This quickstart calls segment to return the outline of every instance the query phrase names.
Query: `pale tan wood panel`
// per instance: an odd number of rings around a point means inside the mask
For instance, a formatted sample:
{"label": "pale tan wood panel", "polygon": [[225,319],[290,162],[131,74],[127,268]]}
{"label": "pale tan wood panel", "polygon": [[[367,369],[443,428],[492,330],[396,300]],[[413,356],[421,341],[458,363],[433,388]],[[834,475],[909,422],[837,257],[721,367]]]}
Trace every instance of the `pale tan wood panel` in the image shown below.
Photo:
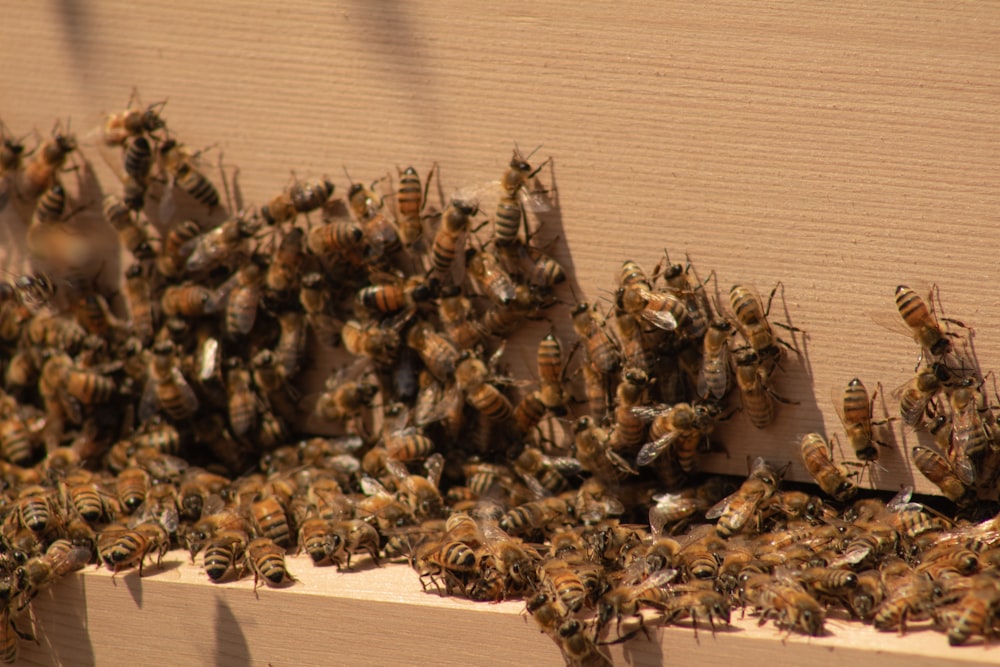
{"label": "pale tan wood panel", "polygon": [[[422,592],[414,571],[399,565],[341,573],[332,568],[314,568],[307,557],[290,558],[289,569],[302,580],[287,590],[261,589],[255,599],[250,580],[220,585],[211,584],[200,568],[173,560],[187,555],[171,552],[164,571],[151,570],[140,580],[136,571],[117,576],[115,586],[108,571],[91,571],[70,575],[34,602],[42,646],[21,642],[23,665],[134,665],[138,655],[146,664],[234,665],[369,664],[392,665],[563,665],[557,648],[522,611],[522,602],[493,604],[443,598]],[[690,627],[651,628],[651,642],[640,635],[626,644],[607,647],[615,665],[697,664],[712,667],[730,664],[737,659],[745,667],[807,664],[838,667],[851,660],[878,660],[887,667],[996,664],[998,647],[948,647],[945,636],[919,623],[904,637],[837,619],[827,620],[828,636],[816,638],[788,635],[736,611],[732,628],[713,634],[705,627],[696,636]]]}
{"label": "pale tan wood panel", "polygon": [[[688,252],[703,274],[715,268],[722,291],[735,281],[753,283],[765,292],[782,279],[785,298],[775,306],[809,334],[798,341],[806,363],[789,362],[776,388],[802,405],[782,408],[776,424],[761,433],[737,416],[719,432],[731,455],[708,457],[706,468],[743,473],[747,453],[787,459],[798,435],[814,430],[839,431],[829,392],[856,376],[889,392],[908,378],[917,356],[913,343],[872,323],[870,311],[893,312],[892,291],[900,282],[938,283],[946,313],[977,327],[976,346],[985,369],[1000,366],[995,249],[1000,241],[997,112],[1000,100],[1000,9],[988,3],[914,2],[883,7],[856,1],[822,8],[806,3],[662,3],[629,9],[556,2],[290,5],[180,2],[167,6],[56,2],[24,3],[7,9],[0,31],[0,56],[7,65],[0,114],[14,132],[46,131],[54,118],[69,116],[80,131],[98,124],[101,112],[120,109],[134,85],[146,101],[166,98],[170,125],[193,147],[217,144],[228,164],[238,165],[245,200],[259,203],[285,185],[293,168],[300,175],[330,174],[343,188],[342,165],[357,179],[373,179],[399,165],[440,163],[444,191],[499,177],[514,142],[552,156],[560,210],[547,218],[540,240],[560,237],[554,252],[576,273],[576,294],[605,299],[621,260],[630,257],[652,267],[664,246],[677,258]],[[914,481],[905,460],[916,435],[899,431],[895,448],[885,450],[875,480],[886,489]],[[796,462],[788,474],[801,480],[805,473]],[[528,346],[544,326],[521,338]],[[514,346],[512,359],[531,356]]]}

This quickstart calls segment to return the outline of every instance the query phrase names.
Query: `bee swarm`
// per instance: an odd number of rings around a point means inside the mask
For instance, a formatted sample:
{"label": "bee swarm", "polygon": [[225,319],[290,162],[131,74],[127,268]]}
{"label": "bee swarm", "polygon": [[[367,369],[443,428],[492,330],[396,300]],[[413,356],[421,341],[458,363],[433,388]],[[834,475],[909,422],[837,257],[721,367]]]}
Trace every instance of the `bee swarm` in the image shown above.
{"label": "bee swarm", "polygon": [[[349,570],[360,560],[409,562],[426,592],[485,601],[524,599],[527,611],[572,664],[607,664],[604,645],[628,640],[651,625],[681,622],[721,629],[738,606],[787,631],[822,636],[828,617],[850,618],[890,632],[929,621],[955,645],[990,640],[1000,624],[999,519],[990,516],[1000,464],[1000,436],[983,388],[986,378],[962,341],[961,323],[940,324],[923,298],[905,285],[895,290],[901,320],[922,351],[922,368],[896,393],[903,421],[929,441],[913,448],[913,461],[949,502],[950,517],[913,501],[905,490],[888,501],[858,491],[862,474],[877,466],[881,423],[872,416],[873,397],[858,378],[845,387],[839,408],[853,460],[837,461],[825,436],[813,432],[790,446],[820,487],[782,488],[783,461],[755,460],[742,483],[699,473],[699,460],[720,420],[744,419],[761,430],[796,403],[776,390],[785,366],[803,362],[794,342],[807,333],[767,318],[778,286],[765,298],[750,286],[733,285],[724,304],[712,276],[665,258],[650,274],[632,260],[624,262],[610,307],[582,301],[569,309],[576,340],[570,349],[551,333],[538,342],[536,382],[516,380],[501,366],[505,340],[528,323],[564,311],[567,274],[545,249],[532,244],[529,222],[553,202],[538,180],[544,171],[517,150],[494,193],[456,197],[437,211],[427,202],[430,180],[410,168],[370,185],[350,183],[343,198],[329,178],[291,183],[259,208],[227,209],[200,156],[170,133],[158,105],[130,106],[107,119],[96,147],[121,178],[122,192],[103,196],[100,214],[84,193],[101,189],[84,174],[75,200],[61,184],[69,166],[82,163],[81,142],[60,127],[31,151],[3,128],[1,215],[22,220],[33,271],[0,285],[0,351],[5,384],[0,400],[0,467],[3,479],[0,659],[16,660],[18,636],[28,636],[29,601],[68,572],[96,562],[114,571],[158,567],[170,549],[186,548],[217,583],[252,575],[256,587],[294,585],[285,550],[305,551],[316,565]],[[297,382],[320,351],[335,348],[348,360],[315,397],[303,396]],[[120,286],[107,273],[107,249],[83,231],[97,214],[127,259]],[[340,435],[318,437],[308,425]]]}

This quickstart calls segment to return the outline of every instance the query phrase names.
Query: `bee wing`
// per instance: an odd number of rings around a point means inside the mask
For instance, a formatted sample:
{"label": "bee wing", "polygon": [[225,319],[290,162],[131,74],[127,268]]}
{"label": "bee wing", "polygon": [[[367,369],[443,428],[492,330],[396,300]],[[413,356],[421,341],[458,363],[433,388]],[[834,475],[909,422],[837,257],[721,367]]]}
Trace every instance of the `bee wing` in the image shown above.
{"label": "bee wing", "polygon": [[159,401],[156,390],[158,381],[151,377],[147,379],[139,407],[139,418],[141,422],[145,423],[154,418],[159,409]]}
{"label": "bee wing", "polygon": [[81,568],[89,563],[91,554],[90,549],[83,547],[77,547],[66,552],[59,552],[50,556],[50,563],[54,574],[57,578]]}
{"label": "bee wing", "polygon": [[605,455],[614,469],[621,473],[629,475],[637,475],[640,473],[634,468],[619,454],[609,447],[605,449]]}
{"label": "bee wing", "polygon": [[639,588],[639,592],[651,589],[665,586],[671,582],[678,575],[678,570],[667,568],[658,571],[650,575]]}
{"label": "bee wing", "polygon": [[845,429],[848,427],[843,410],[843,406],[844,388],[830,387],[830,393],[831,401],[840,420]]}
{"label": "bee wing", "polygon": [[738,491],[721,500],[705,512],[705,517],[708,519],[715,519],[726,513],[732,501],[738,497],[739,493]]}
{"label": "bee wing", "polygon": [[385,495],[393,495],[379,481],[374,478],[367,476],[361,478],[359,485],[362,491],[366,496]]}
{"label": "bee wing", "polygon": [[399,480],[404,479],[409,476],[409,471],[403,463],[395,459],[387,458],[384,463],[385,468],[392,476]]}
{"label": "bee wing", "polygon": [[673,444],[678,439],[680,432],[673,429],[657,440],[644,444],[638,454],[636,461],[636,465],[640,467],[645,466],[650,464]]}
{"label": "bee wing", "polygon": [[174,192],[176,188],[172,174],[163,189],[158,209],[159,220],[163,223],[168,223],[173,222],[177,213],[177,204]]}
{"label": "bee wing", "polygon": [[975,466],[970,457],[965,453],[964,449],[956,448],[955,454],[952,458],[952,465],[956,475],[962,483],[968,486],[974,485],[976,480],[976,473]]}
{"label": "bee wing", "polygon": [[920,392],[920,400],[914,401],[912,405],[904,406],[901,401],[903,395],[914,387],[915,380],[911,379],[898,387],[891,392],[892,397],[900,406],[900,413],[905,424],[914,428],[920,425],[923,420],[924,414],[932,395]]}
{"label": "bee wing", "polygon": [[532,475],[515,468],[515,471],[527,487],[534,499],[540,499],[549,497],[552,495],[550,491],[544,487],[538,479]]}
{"label": "bee wing", "polygon": [[911,486],[904,486],[895,496],[886,503],[886,509],[891,512],[896,512],[908,509],[919,509],[923,507],[919,504],[915,507],[911,506],[910,502],[914,488]]}
{"label": "bee wing", "polygon": [[677,329],[678,323],[673,314],[667,311],[654,311],[643,309],[640,313],[641,318],[647,322],[660,329],[667,331],[673,331]]}
{"label": "bee wing", "polygon": [[552,468],[564,475],[574,475],[582,472],[582,466],[579,460],[573,457],[545,457],[542,465],[548,467]]}
{"label": "bee wing", "polygon": [[550,212],[552,209],[547,196],[547,191],[541,190],[529,190],[526,185],[518,191],[518,197],[524,209],[536,213],[543,213]]}
{"label": "bee wing", "polygon": [[649,405],[637,406],[632,408],[632,414],[641,419],[647,422],[651,422],[662,415],[665,415],[673,409],[669,404],[657,404],[655,405]]}
{"label": "bee wing", "polygon": [[172,369],[172,375],[180,393],[185,411],[193,414],[199,408],[199,401],[194,391],[187,382],[180,369],[176,367]]}
{"label": "bee wing", "polygon": [[444,468],[444,458],[442,454],[438,453],[434,453],[425,461],[424,466],[427,473],[427,479],[434,486],[438,488]]}

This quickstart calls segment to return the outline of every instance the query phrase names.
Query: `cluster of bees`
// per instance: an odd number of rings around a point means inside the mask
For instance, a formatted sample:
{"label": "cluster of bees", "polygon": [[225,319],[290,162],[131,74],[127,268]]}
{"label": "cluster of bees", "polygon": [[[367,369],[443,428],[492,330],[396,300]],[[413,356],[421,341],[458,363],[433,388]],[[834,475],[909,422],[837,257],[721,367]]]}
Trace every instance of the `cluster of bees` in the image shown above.
{"label": "cluster of bees", "polygon": [[[653,624],[728,625],[734,607],[750,610],[788,632],[822,635],[825,619],[838,614],[902,632],[908,623],[930,618],[956,644],[994,635],[1000,603],[996,525],[949,521],[902,494],[888,502],[857,498],[859,471],[877,465],[880,426],[861,380],[852,381],[840,400],[845,435],[858,461],[836,462],[825,436],[810,433],[800,442],[800,456],[824,495],[781,488],[781,463],[756,460],[742,484],[705,475],[697,468],[716,424],[733,417],[767,429],[784,399],[774,388],[785,367],[801,357],[775,329],[804,333],[768,317],[778,286],[765,301],[753,287],[736,284],[723,299],[712,277],[665,257],[650,274],[633,261],[624,262],[610,303],[566,303],[567,272],[533,237],[552,200],[529,159],[517,149],[498,183],[463,189],[437,211],[427,200],[431,182],[411,167],[369,185],[351,182],[342,198],[329,178],[292,182],[260,208],[225,205],[200,156],[168,129],[161,104],[130,104],[108,118],[91,142],[120,179],[122,192],[104,195],[101,207],[62,184],[73,171],[83,194],[91,171],[74,134],[59,125],[30,151],[5,128],[0,147],[0,214],[23,223],[33,270],[0,285],[0,473],[5,484],[0,509],[0,660],[13,661],[32,598],[70,571],[94,562],[116,572],[158,564],[171,548],[186,548],[214,583],[254,575],[255,587],[291,585],[285,550],[305,551],[316,564],[352,568],[352,558],[406,560],[426,590],[480,600],[525,599],[527,611],[572,664],[609,664],[603,645],[624,641]],[[904,329],[920,344],[923,369],[896,393],[904,421],[937,444],[913,448],[914,463],[961,509],[995,485],[998,432],[985,396],[983,376],[914,290],[901,287],[896,297]],[[503,364],[505,342],[532,321],[550,321],[568,309],[577,340],[565,347],[552,330],[537,343],[535,378],[515,380]],[[108,275],[109,256],[82,230],[89,215],[112,233],[125,264],[121,284]],[[319,392],[304,396],[297,384],[318,354],[345,359]],[[336,436],[316,437],[304,425],[316,424]]]}

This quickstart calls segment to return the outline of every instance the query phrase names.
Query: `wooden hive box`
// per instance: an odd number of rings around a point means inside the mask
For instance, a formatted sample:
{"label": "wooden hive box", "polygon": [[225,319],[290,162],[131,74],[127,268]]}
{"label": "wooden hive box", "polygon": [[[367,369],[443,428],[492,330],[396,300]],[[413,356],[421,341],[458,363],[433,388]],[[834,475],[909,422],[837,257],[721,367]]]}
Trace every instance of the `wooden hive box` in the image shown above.
{"label": "wooden hive box", "polygon": [[[1000,366],[1000,320],[995,249],[1000,245],[1000,137],[996,130],[1000,105],[1000,9],[992,5],[917,1],[885,7],[859,1],[821,7],[808,3],[663,3],[628,9],[565,2],[488,4],[202,3],[179,0],[168,7],[46,1],[7,7],[0,30],[0,56],[5,64],[0,117],[18,135],[68,116],[80,134],[100,123],[101,113],[121,109],[134,85],[146,101],[167,98],[170,122],[191,146],[217,145],[227,164],[238,165],[244,200],[263,203],[296,174],[338,176],[345,165],[359,181],[377,178],[398,165],[427,169],[437,160],[445,191],[498,178],[515,143],[552,157],[559,207],[538,238],[559,239],[553,252],[573,273],[576,296],[605,299],[624,258],[652,267],[665,249],[716,273],[723,290],[736,281],[768,290],[780,279],[785,289],[777,310],[809,335],[795,338],[804,359],[779,379],[780,392],[801,404],[782,408],[774,426],[758,432],[737,416],[718,431],[729,452],[704,460],[711,471],[744,474],[747,455],[792,461],[789,479],[807,480],[793,448],[804,432],[841,430],[829,394],[856,375],[888,393],[911,376],[917,352],[913,342],[875,325],[871,312],[892,312],[896,284],[937,285],[947,314],[975,327],[978,357],[984,370]],[[424,600],[413,574],[369,571],[347,576],[298,568],[302,588],[262,593],[258,603],[244,585],[212,589],[194,568],[182,564],[140,582],[130,573],[112,586],[104,573],[75,575],[34,604],[47,644],[23,647],[25,663],[125,663],[140,649],[153,662],[252,664],[461,662],[559,664],[552,644],[517,617],[517,605],[482,606]],[[688,631],[664,630],[659,641],[630,643],[620,663],[656,664],[670,657],[713,664],[738,658],[749,663],[843,662],[855,655],[901,662],[995,662],[994,651],[948,650],[942,636],[926,632],[905,638],[835,627],[831,639],[782,641],[770,625],[758,631],[750,621],[739,632],[695,641]],[[935,490],[907,462],[916,434],[897,428],[893,446],[883,450],[873,482],[885,489]],[[9,251],[20,231],[9,218],[0,221],[0,242]],[[526,342],[508,355],[531,356]]]}

